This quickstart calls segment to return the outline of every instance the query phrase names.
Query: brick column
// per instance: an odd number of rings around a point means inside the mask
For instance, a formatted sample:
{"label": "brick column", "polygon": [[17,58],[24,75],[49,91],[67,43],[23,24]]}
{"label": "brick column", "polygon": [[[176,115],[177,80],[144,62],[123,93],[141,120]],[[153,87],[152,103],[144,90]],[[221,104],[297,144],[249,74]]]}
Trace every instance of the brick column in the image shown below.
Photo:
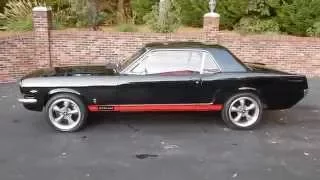
{"label": "brick column", "polygon": [[203,29],[206,40],[213,41],[217,42],[217,35],[219,31],[220,15],[216,13],[208,13],[204,15]]}
{"label": "brick column", "polygon": [[50,30],[52,26],[52,19],[51,8],[45,7],[37,7],[33,8],[33,17],[34,35],[35,55],[34,59],[38,61],[38,68],[47,68],[52,66],[51,60],[50,43]]}

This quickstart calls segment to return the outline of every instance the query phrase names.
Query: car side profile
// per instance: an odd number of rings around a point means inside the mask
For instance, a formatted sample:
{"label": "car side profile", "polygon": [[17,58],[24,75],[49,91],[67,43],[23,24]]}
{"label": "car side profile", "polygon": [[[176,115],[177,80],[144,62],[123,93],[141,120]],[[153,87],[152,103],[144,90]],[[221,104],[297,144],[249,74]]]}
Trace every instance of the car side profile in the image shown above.
{"label": "car side profile", "polygon": [[171,111],[221,111],[222,118],[229,128],[244,130],[255,128],[260,123],[264,109],[278,110],[290,108],[299,102],[305,95],[309,87],[305,76],[292,74],[270,69],[259,63],[243,63],[224,46],[193,42],[171,42],[169,43],[152,43],[145,46],[123,63],[115,65],[110,64],[106,66],[87,66],[59,67],[38,70],[23,77],[20,82],[20,88],[23,98],[19,99],[25,108],[34,111],[41,111],[45,109],[48,121],[56,130],[64,132],[72,132],[81,129],[86,123],[88,113],[101,112],[148,112]]}

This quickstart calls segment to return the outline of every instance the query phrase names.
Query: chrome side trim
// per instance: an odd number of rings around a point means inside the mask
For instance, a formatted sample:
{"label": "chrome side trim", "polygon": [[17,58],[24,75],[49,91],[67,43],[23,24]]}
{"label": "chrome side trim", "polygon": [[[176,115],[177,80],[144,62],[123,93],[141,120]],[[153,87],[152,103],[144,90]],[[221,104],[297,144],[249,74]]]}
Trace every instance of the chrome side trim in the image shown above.
{"label": "chrome side trim", "polygon": [[256,88],[246,87],[242,87],[238,89],[241,90],[252,90],[256,91]]}
{"label": "chrome side trim", "polygon": [[38,100],[37,99],[33,99],[29,98],[31,99],[19,99],[17,100],[21,103],[28,104],[34,104],[38,102]]}
{"label": "chrome side trim", "polygon": [[50,93],[47,94],[51,95],[57,93],[61,93],[59,92],[64,93],[71,93],[75,94],[80,95],[80,93],[74,90],[67,88],[57,88],[59,89],[54,89],[48,92]]}
{"label": "chrome side trim", "polygon": [[57,89],[72,89],[68,87],[79,87],[100,86],[114,86],[119,84],[118,79],[120,78],[117,76],[95,76],[75,77],[77,76],[70,77],[61,76],[57,77],[43,77],[31,78],[23,80],[21,87],[26,87],[35,88],[35,87],[39,88],[43,87],[47,88],[49,87]]}

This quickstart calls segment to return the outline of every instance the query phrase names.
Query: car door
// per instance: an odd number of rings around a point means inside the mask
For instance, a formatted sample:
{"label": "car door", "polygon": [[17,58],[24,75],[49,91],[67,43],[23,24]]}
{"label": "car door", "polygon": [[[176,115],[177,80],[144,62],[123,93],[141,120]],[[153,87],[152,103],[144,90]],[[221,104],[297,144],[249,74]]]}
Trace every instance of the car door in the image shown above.
{"label": "car door", "polygon": [[201,71],[201,93],[203,97],[201,98],[206,102],[212,102],[218,97],[216,97],[220,90],[223,85],[224,81],[222,81],[221,75],[222,75],[220,66],[219,65],[214,58],[211,53],[210,53],[206,51],[204,52],[203,53],[203,59]]}
{"label": "car door", "polygon": [[200,74],[202,62],[202,51],[183,49],[160,49],[158,50],[152,50],[131,66],[133,67],[120,76],[120,84],[117,89],[117,97],[119,101],[118,104],[181,104],[200,103],[205,101],[202,98],[201,91]]}

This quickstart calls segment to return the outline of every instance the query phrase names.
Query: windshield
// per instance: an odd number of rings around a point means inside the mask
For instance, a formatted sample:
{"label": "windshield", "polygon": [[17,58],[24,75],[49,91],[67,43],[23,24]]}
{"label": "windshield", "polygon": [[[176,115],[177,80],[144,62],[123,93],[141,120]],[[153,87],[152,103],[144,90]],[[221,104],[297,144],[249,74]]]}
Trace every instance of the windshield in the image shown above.
{"label": "windshield", "polygon": [[120,70],[119,72],[123,71],[125,69],[134,61],[139,57],[146,52],[146,48],[142,48],[130,57],[124,60],[120,63],[120,67],[119,71]]}

